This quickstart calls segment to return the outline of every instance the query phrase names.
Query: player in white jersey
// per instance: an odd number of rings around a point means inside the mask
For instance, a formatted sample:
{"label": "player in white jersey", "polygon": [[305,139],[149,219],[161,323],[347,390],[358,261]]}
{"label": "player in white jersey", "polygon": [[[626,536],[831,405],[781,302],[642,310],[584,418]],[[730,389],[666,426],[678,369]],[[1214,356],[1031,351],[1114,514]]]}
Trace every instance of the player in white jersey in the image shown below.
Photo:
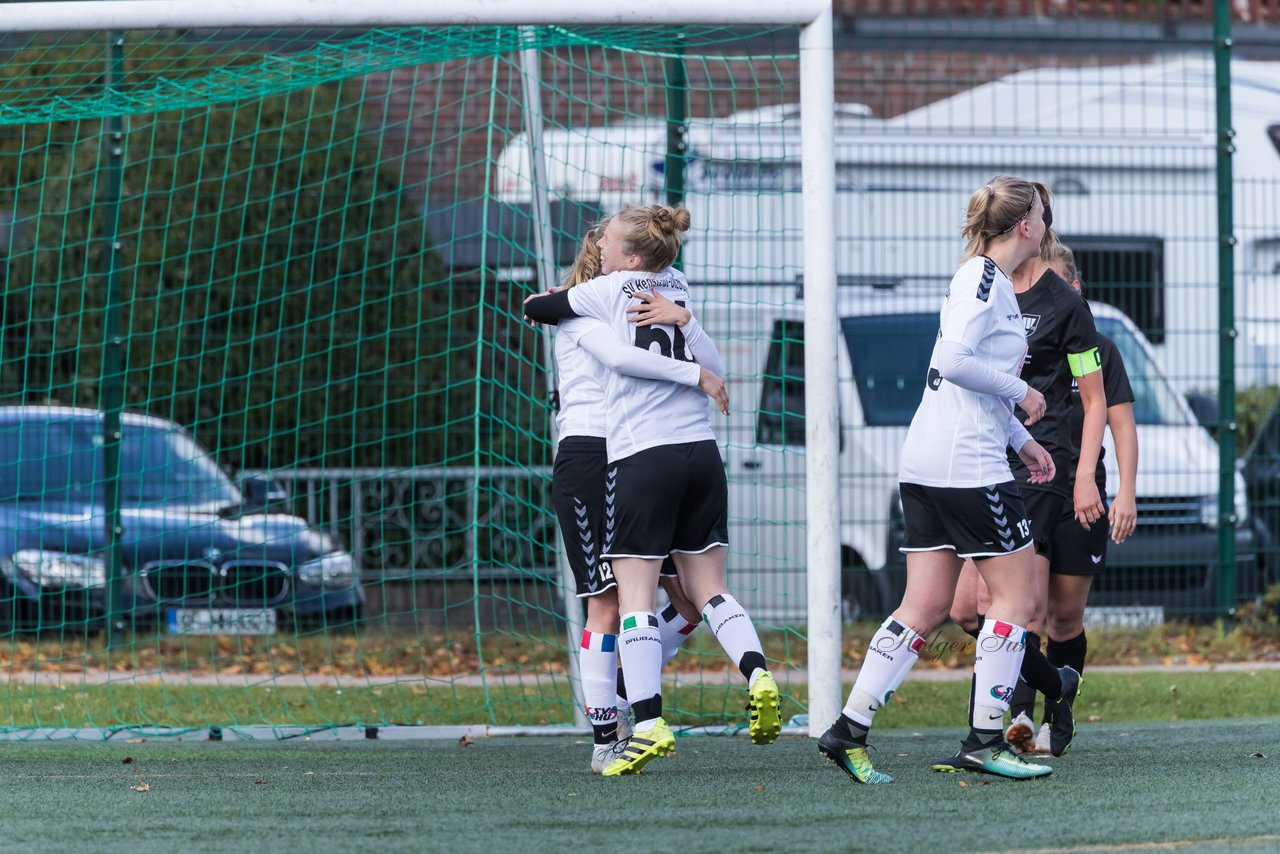
{"label": "player in white jersey", "polygon": [[[606,777],[638,772],[653,757],[667,754],[675,745],[671,730],[663,719],[660,689],[661,646],[654,606],[659,569],[667,555],[674,556],[684,590],[701,611],[713,633],[749,682],[751,715],[749,730],[753,743],[773,743],[780,731],[778,688],[768,671],[759,638],[744,608],[726,591],[727,483],[704,398],[686,386],[612,375],[607,386],[606,426],[609,463],[606,504],[617,516],[606,524],[605,556],[610,560],[617,584],[622,622],[620,638],[628,693],[635,716],[635,728],[620,757],[604,770]],[[689,284],[669,271],[690,222],[687,210],[654,205],[625,208],[611,219],[600,243],[604,275],[563,294],[538,297],[526,303],[526,316],[543,323],[571,316],[589,316],[610,324],[621,341],[681,361],[691,359],[681,330],[659,324],[638,327],[627,319],[650,292],[683,304]]]}
{"label": "player in white jersey", "polygon": [[[702,332],[688,310],[658,296],[649,300],[643,323],[667,323],[682,328],[692,352],[700,363],[680,362],[623,343],[607,325],[591,318],[572,318],[559,324],[555,338],[559,440],[553,472],[553,498],[568,560],[575,577],[577,596],[586,600],[586,619],[578,651],[585,710],[593,729],[592,771],[599,774],[620,752],[617,666],[618,600],[610,564],[599,555],[605,528],[605,482],[607,462],[605,436],[605,387],[610,371],[697,386],[704,383],[712,392],[723,392],[723,383],[714,371],[724,372],[714,345]],[[662,583],[671,603],[659,616],[664,666],[698,624],[701,617],[678,585],[673,564],[664,566]],[[600,271],[597,227],[589,232],[564,282],[567,289],[595,277]]]}
{"label": "player in white jersey", "polygon": [[903,448],[899,479],[906,532],[902,548],[907,560],[907,587],[901,604],[872,637],[855,685],[839,718],[819,740],[819,750],[858,783],[888,783],[893,779],[872,767],[865,743],[875,714],[893,695],[914,664],[926,636],[946,619],[964,558],[973,557],[994,598],[976,648],[969,733],[951,770],[971,770],[1014,778],[1045,776],[1051,768],[1027,763],[1004,743],[1003,720],[1022,659],[1026,622],[1033,610],[1033,575],[1030,527],[1006,457],[1006,446],[1015,448],[1038,483],[1053,477],[1053,460],[1013,416],[1015,402],[1035,420],[1044,415],[1044,397],[1017,377],[1027,347],[1023,322],[1007,272],[1038,253],[1044,231],[1043,204],[1035,184],[1001,176],[980,189],[970,198],[964,232],[968,242],[962,265],[950,283],[940,315],[940,331],[932,353],[926,387]]}

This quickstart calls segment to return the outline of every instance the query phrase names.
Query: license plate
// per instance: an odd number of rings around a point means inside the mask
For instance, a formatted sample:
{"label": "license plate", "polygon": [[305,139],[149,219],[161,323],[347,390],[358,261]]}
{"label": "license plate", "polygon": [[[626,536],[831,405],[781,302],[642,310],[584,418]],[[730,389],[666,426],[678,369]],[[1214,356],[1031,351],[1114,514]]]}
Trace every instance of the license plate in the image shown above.
{"label": "license plate", "polygon": [[1092,606],[1085,609],[1083,621],[1086,627],[1137,628],[1164,625],[1164,608],[1160,606],[1106,606],[1096,607]]}
{"label": "license plate", "polygon": [[178,635],[275,635],[277,626],[275,609],[169,609],[167,613],[168,633]]}

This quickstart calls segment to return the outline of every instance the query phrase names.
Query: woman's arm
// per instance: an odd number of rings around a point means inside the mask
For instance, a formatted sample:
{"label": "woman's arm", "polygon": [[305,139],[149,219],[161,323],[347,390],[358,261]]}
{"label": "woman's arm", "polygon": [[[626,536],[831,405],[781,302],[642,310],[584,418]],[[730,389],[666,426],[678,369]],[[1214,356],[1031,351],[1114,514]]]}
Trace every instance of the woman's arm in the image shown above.
{"label": "woman's arm", "polygon": [[721,377],[725,376],[726,370],[714,341],[705,331],[694,317],[689,322],[682,330],[686,345],[696,362]]}
{"label": "woman's arm", "polygon": [[1075,518],[1086,529],[1105,514],[1105,506],[1097,488],[1095,473],[1107,416],[1102,370],[1094,370],[1076,377],[1084,415],[1073,497]]}
{"label": "woman's arm", "polygon": [[963,344],[947,340],[942,340],[937,343],[935,350],[938,360],[938,369],[943,379],[972,392],[990,394],[1003,398],[1021,406],[1028,417],[1025,423],[1029,425],[1034,424],[1045,413],[1044,395],[1016,376],[997,371],[983,364],[973,357],[972,350]]}
{"label": "woman's arm", "polygon": [[725,376],[725,368],[714,342],[689,310],[656,292],[649,292],[637,295],[640,303],[627,309],[629,318],[638,326],[647,326],[659,324],[679,327],[694,360],[721,377]]}
{"label": "woman's arm", "polygon": [[607,326],[599,324],[578,338],[578,344],[592,356],[608,368],[621,374],[649,379],[668,381],[695,387],[700,383],[699,365],[670,358],[639,347],[628,346]]}
{"label": "woman's arm", "polygon": [[524,301],[524,314],[526,319],[539,323],[554,324],[563,319],[579,316],[572,307],[569,300],[569,290],[564,290],[553,293],[533,295]]}
{"label": "woman's arm", "polygon": [[1115,500],[1110,508],[1111,536],[1113,542],[1119,544],[1132,534],[1136,526],[1136,478],[1138,462],[1138,443],[1136,426],[1131,403],[1124,403],[1107,407],[1107,419],[1113,435],[1120,481]]}

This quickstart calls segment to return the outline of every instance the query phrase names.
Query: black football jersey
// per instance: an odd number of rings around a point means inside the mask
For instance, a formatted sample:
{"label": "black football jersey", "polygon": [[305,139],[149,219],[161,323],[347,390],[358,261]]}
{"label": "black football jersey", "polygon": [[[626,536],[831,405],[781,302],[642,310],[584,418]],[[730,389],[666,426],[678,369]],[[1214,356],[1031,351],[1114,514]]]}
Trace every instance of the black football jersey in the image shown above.
{"label": "black football jersey", "polygon": [[[1123,361],[1113,341],[1104,335],[1099,334],[1099,348],[1107,406],[1134,402],[1135,398]],[[1070,424],[1072,447],[1072,456],[1069,469],[1070,482],[1074,482],[1075,471],[1079,458],[1083,427],[1084,413],[1077,384],[1073,381],[1071,398],[1072,408]],[[1105,493],[1106,471],[1103,461],[1106,452],[1104,447],[1099,453],[1096,474],[1096,481],[1100,490]]]}
{"label": "black football jersey", "polygon": [[[1068,496],[1072,483],[1068,472],[1073,466],[1071,431],[1071,397],[1074,378],[1100,370],[1099,336],[1091,313],[1085,300],[1064,279],[1049,269],[1030,289],[1017,295],[1027,337],[1028,350],[1020,377],[1045,396],[1046,414],[1028,429],[1034,439],[1041,444],[1054,460],[1056,473],[1053,483],[1029,487],[1052,490]],[[1010,448],[1009,461],[1016,480],[1026,486],[1028,473],[1020,458]],[[1019,408],[1016,415],[1025,422],[1025,413]]]}

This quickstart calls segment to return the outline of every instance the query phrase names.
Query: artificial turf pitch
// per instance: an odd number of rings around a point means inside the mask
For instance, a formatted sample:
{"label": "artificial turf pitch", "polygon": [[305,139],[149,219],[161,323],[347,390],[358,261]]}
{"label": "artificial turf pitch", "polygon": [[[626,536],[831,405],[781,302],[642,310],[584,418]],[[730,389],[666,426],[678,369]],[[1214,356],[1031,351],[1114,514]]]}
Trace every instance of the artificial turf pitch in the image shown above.
{"label": "artificial turf pitch", "polygon": [[933,774],[928,762],[956,746],[958,729],[890,730],[872,735],[873,759],[896,780],[887,786],[858,786],[819,757],[813,739],[786,736],[773,746],[753,747],[745,737],[680,737],[675,757],[655,761],[638,777],[604,779],[588,774],[589,744],[579,736],[478,739],[468,747],[454,741],[278,742],[110,742],[103,744],[11,743],[1,747],[4,843],[8,850],[170,852],[229,851],[510,851],[627,850],[694,852],[1116,850],[1280,850],[1280,717],[1214,721],[1082,725],[1076,745],[1047,779],[1019,783],[975,775]]}

